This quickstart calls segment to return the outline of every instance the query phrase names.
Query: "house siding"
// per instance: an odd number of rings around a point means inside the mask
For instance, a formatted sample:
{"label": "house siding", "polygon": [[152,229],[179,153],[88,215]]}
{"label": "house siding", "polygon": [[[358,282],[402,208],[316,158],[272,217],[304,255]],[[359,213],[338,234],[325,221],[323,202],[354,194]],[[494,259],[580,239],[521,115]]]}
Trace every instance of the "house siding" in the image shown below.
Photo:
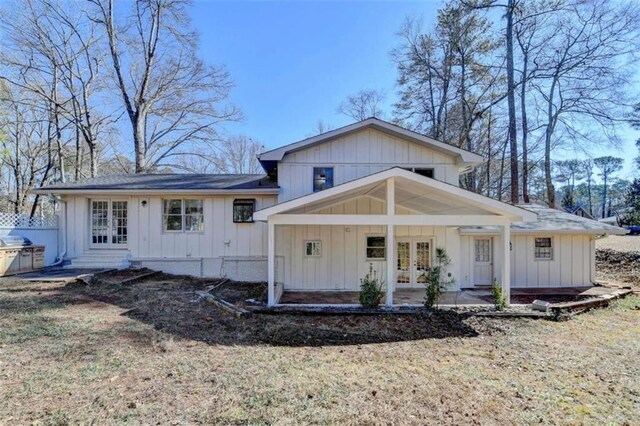
{"label": "house siding", "polygon": [[[511,240],[511,288],[564,287],[590,286],[595,279],[595,241],[592,236],[581,234],[572,235],[568,234],[556,234],[551,232],[534,235],[512,235]],[[461,238],[461,254],[463,269],[461,276],[461,287],[473,287],[473,272],[474,264],[473,241],[474,236],[464,234]],[[534,260],[534,245],[536,237],[553,237],[553,260]],[[500,283],[501,279],[502,260],[501,237],[493,235],[493,245],[494,251],[493,260],[494,276]]]}
{"label": "house siding", "polygon": [[383,132],[371,129],[365,129],[355,133],[285,155],[282,161],[278,163],[278,182],[281,188],[279,203],[311,193],[313,188],[313,167],[334,167],[334,186],[346,182],[394,167],[417,167],[434,169],[434,178],[459,186],[459,168],[454,157],[403,139],[391,136]]}
{"label": "house siding", "polygon": [[[288,225],[276,227],[276,254],[283,259],[284,268],[283,275],[285,290],[300,291],[337,290],[359,291],[360,281],[368,271],[371,264],[381,279],[385,280],[386,260],[366,260],[366,237],[370,235],[386,236],[386,226],[352,226]],[[435,247],[445,248],[452,261],[447,269],[456,283],[450,290],[458,289],[460,269],[459,246],[460,237],[457,228],[440,226],[395,226],[395,238],[425,238],[433,241],[432,256]],[[382,214],[384,203],[370,198],[360,198],[323,210],[318,213],[345,214]],[[322,253],[320,257],[309,257],[305,255],[305,241],[320,240],[322,244]]]}

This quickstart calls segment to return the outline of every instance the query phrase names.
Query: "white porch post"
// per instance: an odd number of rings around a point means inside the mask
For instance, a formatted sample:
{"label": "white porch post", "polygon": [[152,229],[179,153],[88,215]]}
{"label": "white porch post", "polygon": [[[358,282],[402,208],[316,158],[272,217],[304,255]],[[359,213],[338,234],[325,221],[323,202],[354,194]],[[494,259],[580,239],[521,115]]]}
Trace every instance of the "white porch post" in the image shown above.
{"label": "white porch post", "polygon": [[275,225],[269,217],[268,222],[268,306],[274,306],[276,302],[275,301]]}
{"label": "white porch post", "polygon": [[503,250],[502,273],[502,292],[505,298],[507,306],[510,304],[510,277],[511,265],[510,266],[511,257],[510,225],[507,221],[502,227],[502,234]]}
{"label": "white porch post", "polygon": [[[393,307],[393,293],[395,288],[394,269],[394,244],[394,224],[387,224],[386,249],[386,300],[386,307]],[[391,216],[395,215],[395,182],[394,178],[388,178],[386,185],[386,193],[387,215]]]}

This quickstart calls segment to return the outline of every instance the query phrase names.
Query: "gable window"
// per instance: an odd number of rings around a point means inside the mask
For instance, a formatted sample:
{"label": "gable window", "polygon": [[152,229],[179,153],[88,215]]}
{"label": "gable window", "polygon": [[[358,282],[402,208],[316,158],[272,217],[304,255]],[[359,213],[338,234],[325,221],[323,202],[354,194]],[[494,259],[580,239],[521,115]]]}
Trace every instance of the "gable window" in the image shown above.
{"label": "gable window", "polygon": [[253,214],[255,210],[255,200],[251,199],[235,199],[233,205],[233,223],[253,223]]}
{"label": "gable window", "polygon": [[413,168],[408,168],[406,169],[422,176],[424,176],[430,178],[434,178],[434,169],[432,168],[417,168],[411,167]]}
{"label": "gable window", "polygon": [[553,260],[553,241],[551,237],[536,237],[535,240],[534,257],[538,260]]}
{"label": "gable window", "polygon": [[313,167],[313,192],[316,192],[333,187],[333,167]]}
{"label": "gable window", "polygon": [[319,257],[321,256],[322,246],[322,242],[318,240],[314,241],[306,241],[305,244],[305,256],[310,257]]}
{"label": "gable window", "polygon": [[366,256],[367,260],[385,260],[386,244],[386,237],[382,236],[366,236]]}
{"label": "gable window", "polygon": [[165,199],[163,202],[163,230],[170,232],[202,232],[204,228],[203,199]]}

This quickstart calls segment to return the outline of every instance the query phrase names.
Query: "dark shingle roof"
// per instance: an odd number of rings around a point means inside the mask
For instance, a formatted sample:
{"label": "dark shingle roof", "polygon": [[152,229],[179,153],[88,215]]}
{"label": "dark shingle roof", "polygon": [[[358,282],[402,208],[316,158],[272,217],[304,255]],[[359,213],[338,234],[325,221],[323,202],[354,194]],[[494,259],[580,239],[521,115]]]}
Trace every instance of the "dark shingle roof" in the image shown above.
{"label": "dark shingle roof", "polygon": [[58,183],[39,188],[40,191],[73,190],[167,190],[171,191],[180,190],[231,190],[272,189],[278,188],[277,184],[262,174],[119,174],[115,175],[106,175],[74,182]]}

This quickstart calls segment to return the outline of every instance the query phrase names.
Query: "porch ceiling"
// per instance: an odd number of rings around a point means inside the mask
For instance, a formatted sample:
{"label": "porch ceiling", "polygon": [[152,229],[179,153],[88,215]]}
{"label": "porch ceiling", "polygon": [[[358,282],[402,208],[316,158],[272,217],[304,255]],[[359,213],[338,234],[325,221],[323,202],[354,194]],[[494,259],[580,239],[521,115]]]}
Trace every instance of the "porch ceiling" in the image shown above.
{"label": "porch ceiling", "polygon": [[[437,189],[426,187],[422,184],[401,178],[396,178],[395,187],[395,205],[400,208],[395,214],[458,215],[496,215],[467,200],[454,196],[450,193]],[[382,202],[384,212],[386,209],[386,183],[384,181],[362,187],[290,210],[286,212],[291,214],[312,213],[329,214],[334,213],[334,207],[340,207],[356,199],[369,198]]]}

